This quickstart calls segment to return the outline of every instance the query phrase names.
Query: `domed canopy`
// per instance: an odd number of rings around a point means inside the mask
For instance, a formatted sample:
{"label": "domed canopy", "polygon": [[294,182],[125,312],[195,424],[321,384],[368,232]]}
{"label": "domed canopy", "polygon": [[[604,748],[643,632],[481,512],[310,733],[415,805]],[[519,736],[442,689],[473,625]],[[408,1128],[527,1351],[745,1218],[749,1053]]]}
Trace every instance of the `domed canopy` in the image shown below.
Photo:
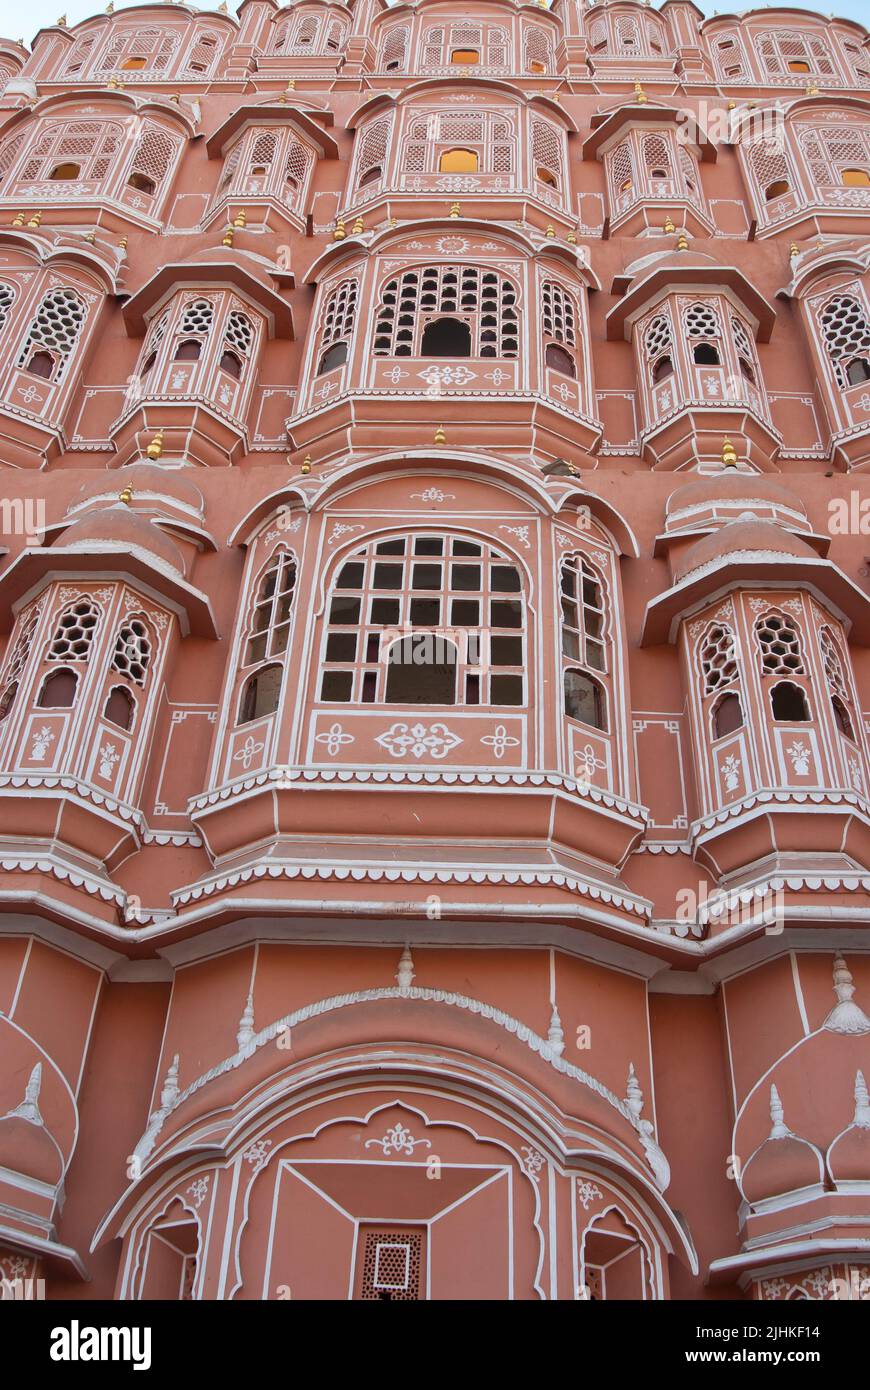
{"label": "domed canopy", "polygon": [[90,479],[83,485],[77,498],[68,510],[67,517],[70,522],[101,505],[115,505],[119,493],[128,488],[132,491],[131,505],[135,511],[153,512],[158,518],[174,519],[181,511],[189,519],[198,522],[202,520],[205,508],[203,496],[199,488],[191,479],[192,468],[174,468],[143,461],[131,464],[109,474],[102,474]]}
{"label": "domed canopy", "polygon": [[276,285],[291,289],[295,282],[292,273],[270,264],[259,256],[229,247],[218,246],[200,249],[184,260],[163,265],[132,295],[123,308],[124,320],[132,336],[144,336],[149,317],[161,307],[175,288],[198,286],[220,289],[231,286],[265,315],[272,335],[291,339],[295,337],[291,307],[276,291]]}
{"label": "domed canopy", "polygon": [[813,550],[804,540],[774,523],[749,516],[738,518],[698,541],[686,551],[676,566],[676,578],[681,579],[709,564],[734,556],[746,557],[756,554],[762,557],[775,556],[794,556],[814,561],[818,558]]}
{"label": "domed canopy", "polygon": [[91,511],[68,527],[61,537],[61,547],[67,551],[80,550],[92,551],[101,549],[104,543],[144,553],[161,567],[168,567],[179,576],[184,572],[184,562],[180,550],[168,536],[146,518],[122,504],[98,510]]}
{"label": "domed canopy", "polygon": [[774,479],[760,475],[748,476],[742,472],[731,470],[708,477],[700,478],[676,488],[667,501],[666,512],[669,517],[678,512],[718,501],[729,502],[735,500],[761,500],[786,507],[806,517],[806,511],[798,495],[793,491]]}

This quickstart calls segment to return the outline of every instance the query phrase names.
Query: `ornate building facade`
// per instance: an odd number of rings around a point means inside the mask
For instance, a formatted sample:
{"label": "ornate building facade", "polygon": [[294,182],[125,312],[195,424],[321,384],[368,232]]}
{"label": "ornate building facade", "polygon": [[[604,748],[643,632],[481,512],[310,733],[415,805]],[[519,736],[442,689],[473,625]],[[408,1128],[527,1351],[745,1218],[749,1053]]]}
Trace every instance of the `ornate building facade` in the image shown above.
{"label": "ornate building facade", "polygon": [[31,47],[0,41],[0,642],[0,1278],[43,1281],[49,1299],[856,1299],[870,1293],[870,575],[870,37],[858,24],[780,8],[705,19],[691,2],[432,0],[243,0],[236,14],[154,3],[41,30]]}

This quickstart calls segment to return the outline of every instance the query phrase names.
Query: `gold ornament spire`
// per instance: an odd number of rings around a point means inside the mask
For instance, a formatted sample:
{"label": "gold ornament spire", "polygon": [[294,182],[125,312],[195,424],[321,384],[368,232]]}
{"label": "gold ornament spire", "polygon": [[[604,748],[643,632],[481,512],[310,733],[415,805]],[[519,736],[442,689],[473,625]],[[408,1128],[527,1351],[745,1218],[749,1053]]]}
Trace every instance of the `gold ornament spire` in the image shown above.
{"label": "gold ornament spire", "polygon": [[163,430],[161,429],[156,432],[146,450],[147,457],[152,460],[155,461],[161,457],[163,450],[163,443],[164,437]]}
{"label": "gold ornament spire", "polygon": [[730,438],[723,438],[722,453],[722,463],[724,468],[735,467],[738,465],[738,458]]}
{"label": "gold ornament spire", "polygon": [[435,431],[434,442],[437,445],[442,445],[446,443],[446,433],[443,425],[439,425]]}

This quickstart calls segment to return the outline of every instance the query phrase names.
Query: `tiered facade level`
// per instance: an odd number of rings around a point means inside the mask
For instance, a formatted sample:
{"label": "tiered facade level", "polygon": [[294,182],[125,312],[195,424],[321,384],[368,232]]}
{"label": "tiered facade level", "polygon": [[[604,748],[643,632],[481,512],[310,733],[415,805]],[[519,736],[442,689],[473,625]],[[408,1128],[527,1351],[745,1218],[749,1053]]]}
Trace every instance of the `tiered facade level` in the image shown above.
{"label": "tiered facade level", "polygon": [[870,39],[858,24],[780,8],[704,19],[689,0],[602,3],[243,1],[237,16],[164,3],[107,13],[0,46],[0,498],[6,547],[0,570],[0,1277],[44,1281],[48,1297],[142,1299],[855,1299],[870,1294],[870,776],[866,706],[870,701]]}

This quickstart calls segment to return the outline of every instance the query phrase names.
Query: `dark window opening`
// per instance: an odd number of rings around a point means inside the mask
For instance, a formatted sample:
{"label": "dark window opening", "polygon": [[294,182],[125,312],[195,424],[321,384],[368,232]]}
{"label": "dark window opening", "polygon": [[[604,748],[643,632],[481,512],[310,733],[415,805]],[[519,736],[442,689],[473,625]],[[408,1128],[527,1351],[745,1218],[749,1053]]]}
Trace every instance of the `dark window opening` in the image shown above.
{"label": "dark window opening", "polygon": [[835,694],[832,698],[832,706],[838,729],[844,736],[854,741],[854,733],[852,723],[848,709],[842,699]]}
{"label": "dark window opening", "polygon": [[753,370],[749,363],[742,357],[739,360],[739,365],[741,373],[750,383],[755,384],[755,375]]}
{"label": "dark window opening", "polygon": [[198,361],[200,357],[202,344],[197,340],[193,339],[189,339],[181,342],[176,349],[174,356],[174,360],[179,361]]}
{"label": "dark window opening", "polygon": [[452,643],[434,634],[420,634],[401,639],[390,647],[385,699],[387,703],[408,704],[455,704],[456,697],[457,651]]}
{"label": "dark window opening", "polygon": [[717,348],[711,344],[706,342],[695,344],[693,351],[693,359],[696,365],[702,365],[707,366],[720,365],[720,357]]}
{"label": "dark window opening", "polygon": [[674,370],[673,363],[670,356],[665,355],[659,358],[656,362],[653,368],[652,375],[653,384],[657,384],[671,376]]}
{"label": "dark window opening", "polygon": [[133,172],[128,179],[128,186],[145,193],[150,196],[154,194],[156,187],[155,181],[143,174],[138,172]]}
{"label": "dark window opening", "polygon": [[56,181],[65,181],[78,179],[80,175],[80,164],[73,162],[63,162],[54,167],[49,176],[50,179]]}
{"label": "dark window opening", "polygon": [[227,350],[222,354],[219,365],[222,370],[239,381],[242,373],[242,363],[239,357],[231,351]]}
{"label": "dark window opening", "polygon": [[13,682],[6,689],[0,699],[0,722],[4,721],[11,709],[17,693],[18,687],[17,682]]}
{"label": "dark window opening", "polygon": [[74,672],[66,669],[61,669],[50,674],[43,683],[37,705],[42,708],[68,708],[72,706],[75,699],[77,684],[77,677]]}
{"label": "dark window opening", "polygon": [[442,318],[428,323],[423,331],[420,353],[422,357],[471,357],[471,330],[469,324],[461,320],[450,318]]}
{"label": "dark window opening", "polygon": [[359,187],[363,187],[380,179],[382,175],[382,166],[376,165],[368,169],[361,177],[359,181]]}
{"label": "dark window opening", "polygon": [[845,369],[845,373],[847,381],[850,386],[862,384],[870,380],[870,360],[863,358],[856,358],[851,361]]}
{"label": "dark window opening", "polygon": [[340,342],[328,347],[321,357],[318,367],[318,375],[330,371],[342,365],[347,361],[348,351],[348,343]]}
{"label": "dark window opening", "polygon": [[43,351],[36,351],[30,358],[26,366],[27,372],[47,380],[51,379],[54,373],[55,363],[54,359],[50,353]]}
{"label": "dark window opening", "polygon": [[576,378],[576,367],[573,357],[562,347],[554,342],[546,345],[545,358],[546,366],[560,373],[573,378]]}
{"label": "dark window opening", "polygon": [[569,718],[575,719],[600,730],[606,730],[606,723],[603,693],[600,686],[583,672],[573,669],[567,669],[564,675],[565,711]]}
{"label": "dark window opening", "polygon": [[135,710],[135,703],[130,693],[124,687],[114,687],[109,694],[104,709],[104,717],[109,721],[124,730],[130,730]]}
{"label": "dark window opening", "polygon": [[775,180],[765,188],[765,198],[768,202],[785,194],[790,191],[790,187],[787,181],[783,180]]}
{"label": "dark window opening", "polygon": [[282,667],[276,664],[262,668],[248,679],[243,688],[240,701],[238,724],[244,724],[273,713],[277,710],[280,694]]}
{"label": "dark window opening", "polygon": [[713,721],[714,737],[718,739],[736,731],[743,726],[743,718],[740,700],[736,694],[730,693],[723,696],[716,705],[713,714]]}
{"label": "dark window opening", "polygon": [[810,718],[809,708],[804,690],[793,682],[783,681],[774,686],[771,695],[771,703],[773,718],[779,722],[808,722]]}

